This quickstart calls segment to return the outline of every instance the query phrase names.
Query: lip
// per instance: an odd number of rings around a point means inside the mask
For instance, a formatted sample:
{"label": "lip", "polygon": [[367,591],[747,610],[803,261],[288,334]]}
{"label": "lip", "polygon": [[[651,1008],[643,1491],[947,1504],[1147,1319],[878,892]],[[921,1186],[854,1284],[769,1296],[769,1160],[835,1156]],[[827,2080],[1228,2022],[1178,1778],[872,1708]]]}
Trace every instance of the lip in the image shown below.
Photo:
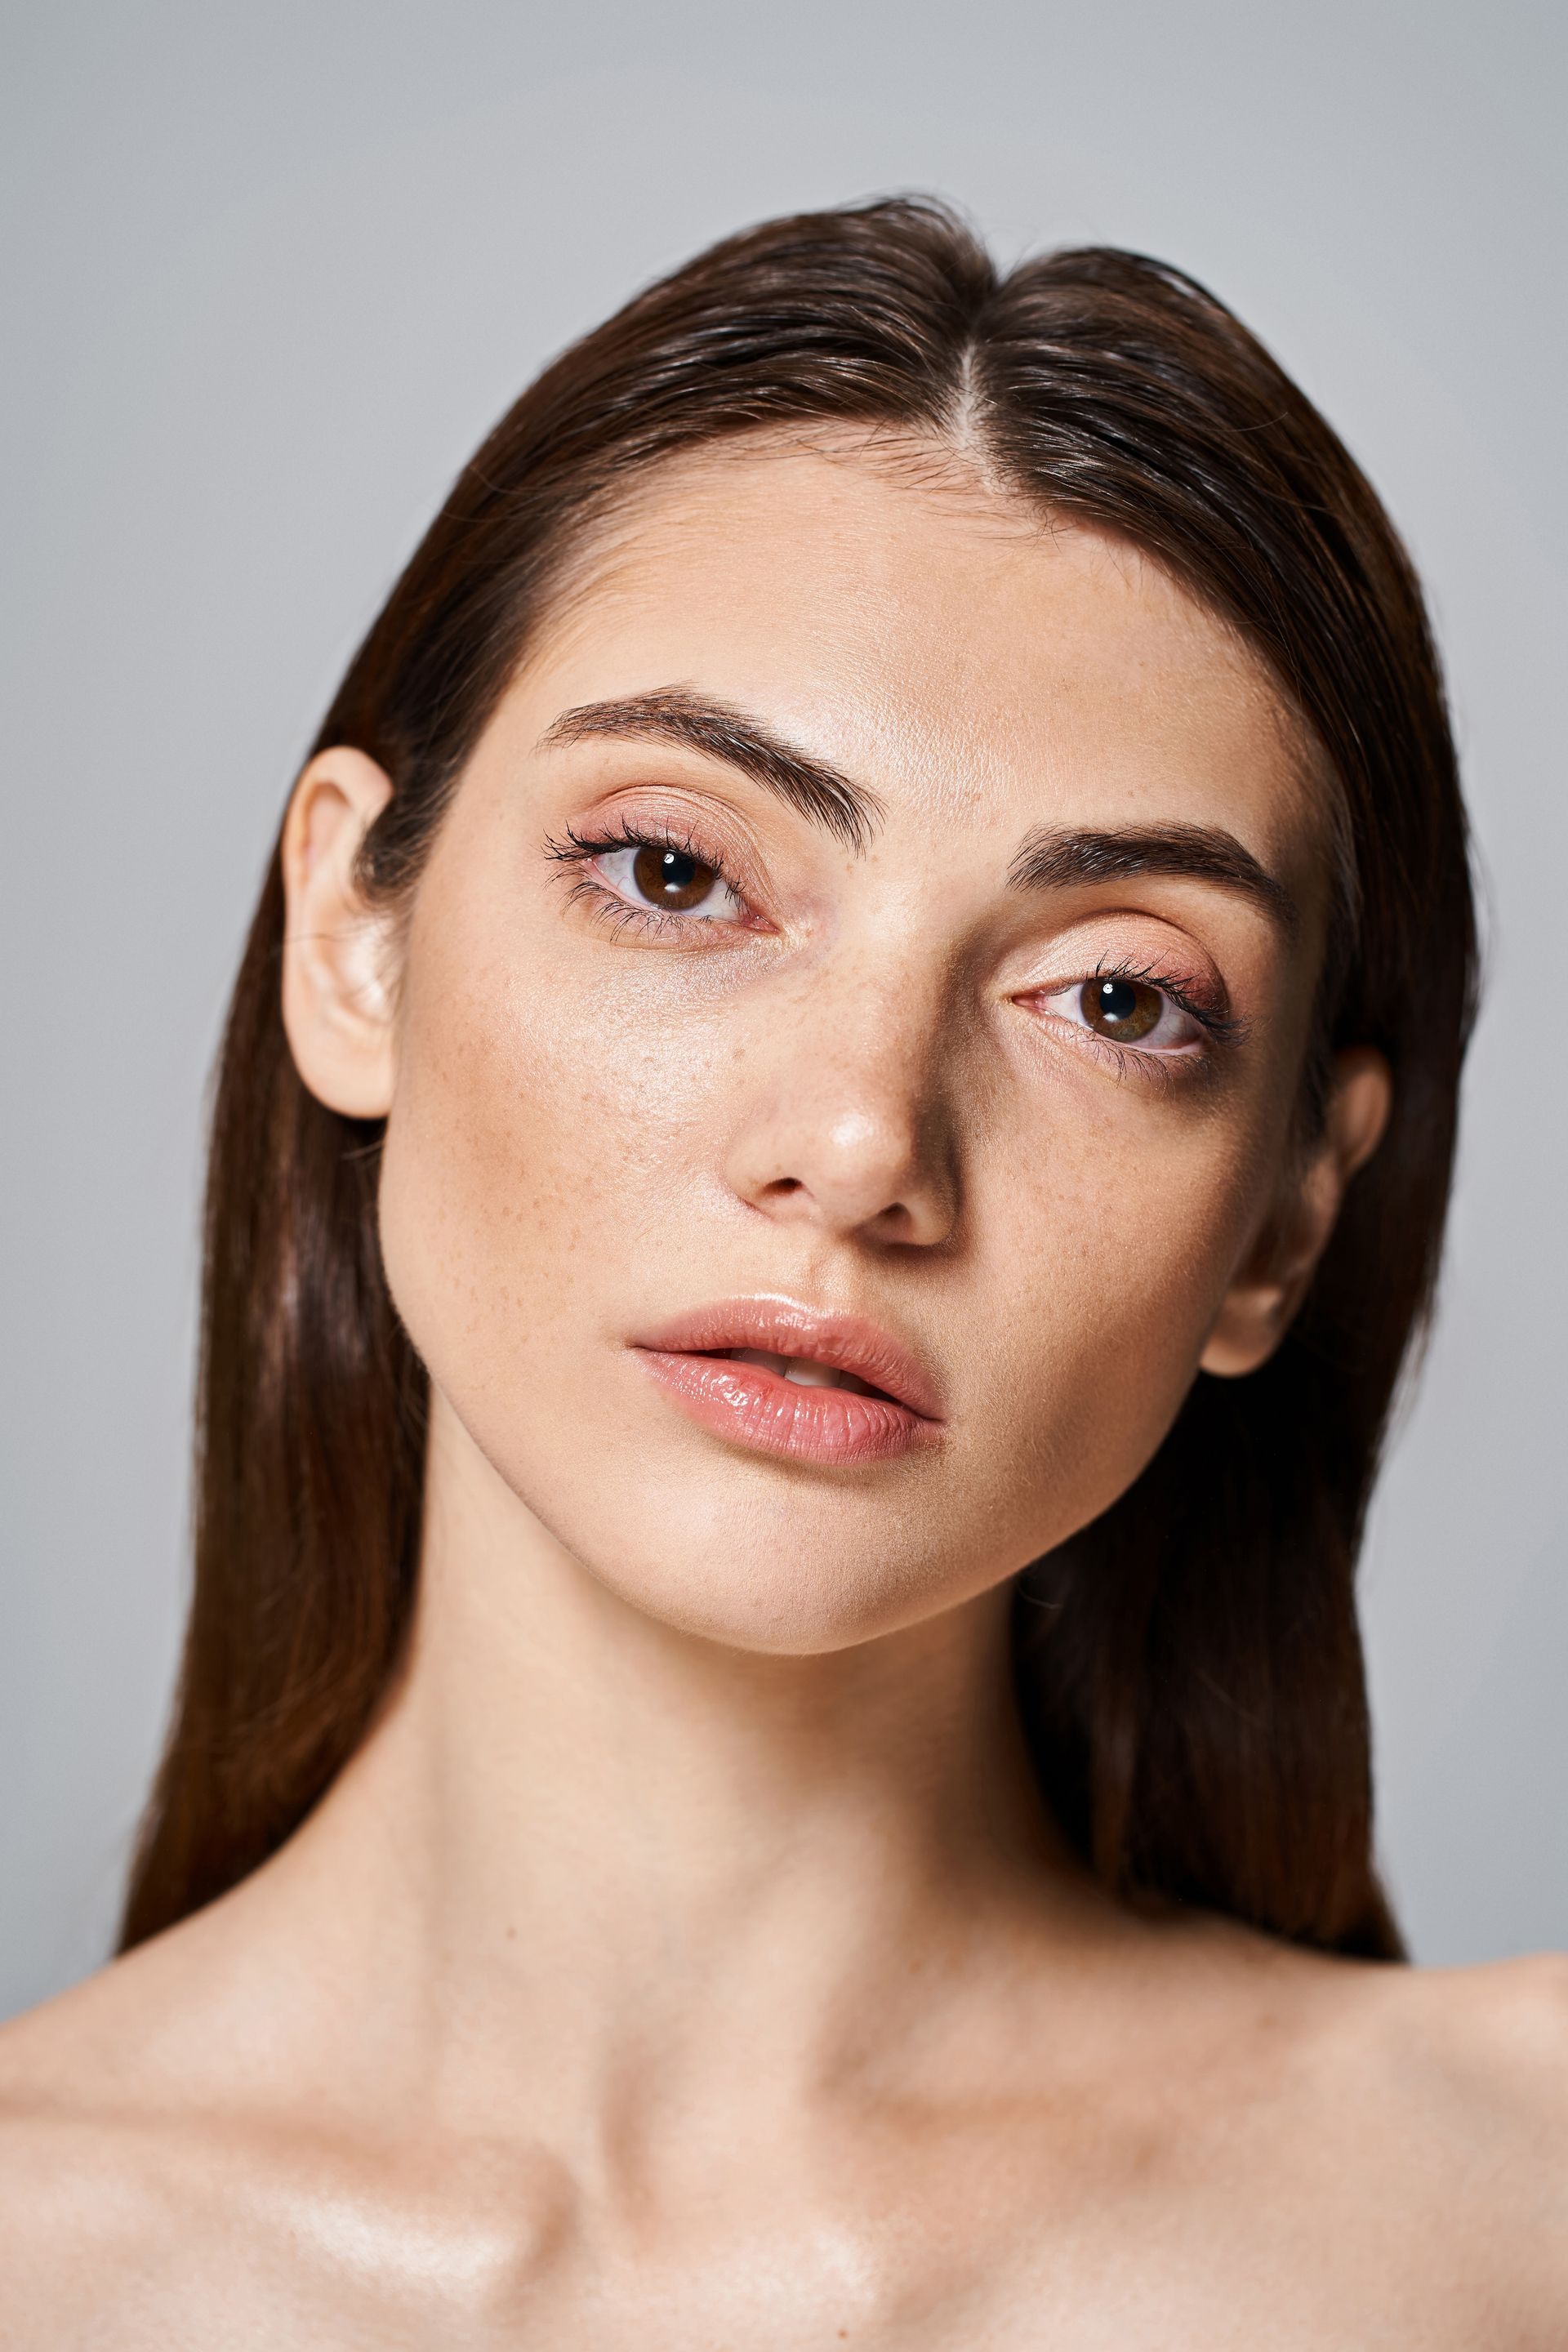
{"label": "lip", "polygon": [[[805,1462],[840,1465],[887,1460],[929,1445],[941,1436],[941,1399],[920,1360],[879,1327],[858,1316],[819,1313],[784,1297],[755,1297],[721,1302],[688,1312],[631,1339],[630,1347],[666,1393],[705,1428],[749,1449]],[[853,1375],[881,1392],[874,1397],[842,1389],[801,1386],[763,1367],[732,1362],[721,1351],[735,1349],[806,1358]]]}

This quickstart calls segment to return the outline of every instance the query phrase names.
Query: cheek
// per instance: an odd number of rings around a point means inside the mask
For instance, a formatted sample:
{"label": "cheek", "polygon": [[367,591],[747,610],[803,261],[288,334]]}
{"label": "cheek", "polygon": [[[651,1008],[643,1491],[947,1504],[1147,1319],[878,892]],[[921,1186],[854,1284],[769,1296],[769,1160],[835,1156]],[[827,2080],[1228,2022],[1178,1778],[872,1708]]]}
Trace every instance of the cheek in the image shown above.
{"label": "cheek", "polygon": [[978,1216],[989,1264],[984,1284],[997,1301],[998,1345],[975,1377],[1010,1401],[1003,1446],[1029,1467],[1027,1501],[1047,1542],[1067,1532],[1051,1525],[1068,1497],[1075,1525],[1099,1514],[1130,1485],[1157,1449],[1190,1387],[1206,1336],[1260,1211],[1268,1157],[1256,1129],[1227,1118],[1100,1119],[1088,1111],[1079,1122],[1063,1118],[1035,1148],[1012,1154],[997,1183],[993,1217]]}
{"label": "cheek", "polygon": [[457,957],[442,951],[447,939],[474,937],[475,923],[432,923],[428,952],[415,940],[402,1012],[397,1087],[383,1160],[379,1215],[387,1275],[399,1311],[433,1376],[481,1436],[487,1414],[515,1422],[521,1382],[538,1394],[562,1363],[563,1334],[578,1348],[603,1315],[606,1260],[658,1249],[675,1196],[689,1190],[683,1162],[704,1126],[700,1108],[713,1074],[700,1049],[672,1047],[666,1024],[652,1031],[567,971],[513,948]]}

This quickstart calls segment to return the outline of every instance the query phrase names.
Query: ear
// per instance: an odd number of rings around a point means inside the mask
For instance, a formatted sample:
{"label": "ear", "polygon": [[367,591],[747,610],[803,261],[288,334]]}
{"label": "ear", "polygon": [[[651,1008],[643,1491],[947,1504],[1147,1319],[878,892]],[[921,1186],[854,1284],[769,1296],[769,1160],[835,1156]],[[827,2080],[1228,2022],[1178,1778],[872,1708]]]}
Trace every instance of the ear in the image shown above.
{"label": "ear", "polygon": [[1392,1100],[1391,1073],[1382,1055],[1368,1047],[1339,1054],[1322,1133],[1310,1157],[1289,1178],[1288,1192],[1267,1223],[1223,1302],[1200,1360],[1202,1370],[1233,1378],[1253,1371],[1268,1359],[1290,1326],[1336,1223],[1349,1181],[1376,1150],[1385,1127]]}
{"label": "ear", "polygon": [[391,782],[380,767],[359,751],[336,747],[315,757],[300,775],[285,818],[280,850],[287,913],[282,976],[282,1013],[290,1050],[305,1087],[328,1108],[357,1118],[384,1118],[391,1108],[395,1070],[390,921],[367,905],[355,884],[356,855],[371,824],[392,795]]}

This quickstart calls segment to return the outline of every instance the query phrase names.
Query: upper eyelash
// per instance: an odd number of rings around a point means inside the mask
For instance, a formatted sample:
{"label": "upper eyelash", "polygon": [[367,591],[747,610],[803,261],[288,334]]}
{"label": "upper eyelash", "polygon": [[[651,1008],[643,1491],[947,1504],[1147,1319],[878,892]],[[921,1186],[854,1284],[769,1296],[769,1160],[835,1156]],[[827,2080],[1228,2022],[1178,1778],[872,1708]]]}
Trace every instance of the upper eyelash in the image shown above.
{"label": "upper eyelash", "polygon": [[581,834],[569,823],[563,828],[563,839],[547,835],[544,845],[547,856],[563,864],[583,863],[609,851],[628,846],[669,850],[694,859],[724,880],[732,888],[736,887],[721,858],[699,842],[693,835],[675,826],[647,821],[641,824],[618,820],[615,830],[591,836]]}
{"label": "upper eyelash", "polygon": [[626,846],[668,848],[693,857],[717,873],[723,870],[716,854],[701,845],[693,831],[658,820],[635,821],[616,819],[613,829],[591,835],[580,833],[569,823],[563,827],[563,838],[546,836],[546,854],[564,863]]}

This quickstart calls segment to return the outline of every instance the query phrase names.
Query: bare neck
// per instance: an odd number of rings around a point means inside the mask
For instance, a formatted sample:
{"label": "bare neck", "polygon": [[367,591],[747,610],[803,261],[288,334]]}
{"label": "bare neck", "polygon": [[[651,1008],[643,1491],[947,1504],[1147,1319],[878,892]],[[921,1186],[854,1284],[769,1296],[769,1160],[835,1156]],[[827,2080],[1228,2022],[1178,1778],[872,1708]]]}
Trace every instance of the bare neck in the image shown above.
{"label": "bare neck", "polygon": [[487,2083],[550,2073],[571,2105],[603,2107],[624,2085],[679,2068],[794,2096],[908,2008],[913,1974],[931,1983],[995,1967],[1009,1921],[1075,1944],[1100,1907],[1038,1804],[1011,1695],[1005,1590],[876,1642],[808,1658],[740,1653],[655,1622],[606,1591],[519,1504],[437,1401],[417,1622],[407,1666],[380,1726],[274,1872],[276,1899],[328,1906],[347,1969],[368,1972],[396,2015],[399,2060],[448,2074],[455,2042],[483,2050]]}

